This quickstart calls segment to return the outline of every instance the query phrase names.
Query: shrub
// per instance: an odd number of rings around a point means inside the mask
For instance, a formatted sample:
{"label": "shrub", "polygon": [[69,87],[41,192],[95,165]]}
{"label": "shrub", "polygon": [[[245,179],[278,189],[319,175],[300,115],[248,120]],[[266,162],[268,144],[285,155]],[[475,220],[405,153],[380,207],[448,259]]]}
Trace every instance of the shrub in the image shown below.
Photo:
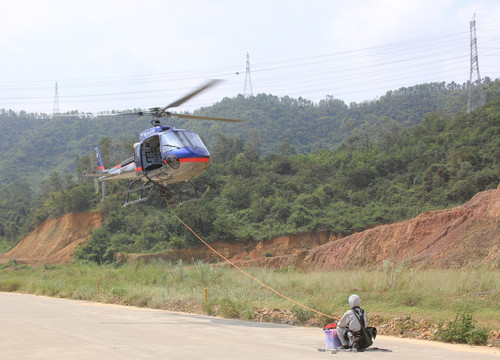
{"label": "shrub", "polygon": [[304,323],[311,319],[313,317],[313,313],[311,311],[304,308],[300,306],[294,305],[291,310],[297,320]]}
{"label": "shrub", "polygon": [[220,315],[226,318],[239,318],[241,309],[243,307],[239,303],[229,298],[223,298],[218,302],[219,307],[219,311]]}
{"label": "shrub", "polygon": [[18,290],[21,286],[22,284],[18,281],[14,279],[10,279],[4,282],[0,282],[0,291],[10,292],[14,292]]}
{"label": "shrub", "polygon": [[487,329],[480,328],[476,325],[476,321],[473,320],[473,316],[471,314],[464,313],[460,314],[457,314],[454,321],[450,321],[447,326],[439,325],[438,331],[435,336],[437,340],[453,343],[465,343],[473,345],[484,345],[487,343],[488,333]]}

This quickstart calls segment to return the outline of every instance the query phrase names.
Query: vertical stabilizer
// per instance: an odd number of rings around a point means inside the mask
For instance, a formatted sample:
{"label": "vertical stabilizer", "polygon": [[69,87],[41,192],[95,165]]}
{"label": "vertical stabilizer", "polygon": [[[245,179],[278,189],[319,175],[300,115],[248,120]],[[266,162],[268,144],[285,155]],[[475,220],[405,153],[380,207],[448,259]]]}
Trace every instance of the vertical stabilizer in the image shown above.
{"label": "vertical stabilizer", "polygon": [[95,151],[97,160],[97,172],[100,173],[104,173],[105,171],[105,169],[100,151],[99,147],[96,143],[95,147]]}

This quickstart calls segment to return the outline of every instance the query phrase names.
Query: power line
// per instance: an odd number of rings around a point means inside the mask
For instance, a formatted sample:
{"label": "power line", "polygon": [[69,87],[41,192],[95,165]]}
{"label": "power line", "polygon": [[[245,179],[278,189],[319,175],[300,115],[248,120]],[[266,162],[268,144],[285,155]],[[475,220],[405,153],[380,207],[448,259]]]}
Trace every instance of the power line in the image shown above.
{"label": "power line", "polygon": [[[253,94],[252,80],[258,79],[260,90],[277,96],[296,95],[307,97],[355,94],[374,90],[391,90],[424,82],[446,81],[465,82],[464,69],[468,67],[467,31],[447,31],[439,34],[410,39],[377,46],[325,54],[302,56],[261,62],[252,64],[254,79],[251,79],[248,52],[244,95]],[[242,66],[227,66],[216,69],[200,69],[175,73],[158,73],[108,77],[59,80],[59,85],[64,82],[64,95],[58,97],[60,102],[66,104],[94,104],[102,110],[153,106],[157,106],[176,98],[181,94],[190,90],[195,82],[201,82],[214,77],[228,80],[209,93],[193,100],[188,105],[191,109],[212,104],[227,96],[236,96],[241,90],[241,83],[234,75]],[[0,104],[14,105],[49,104],[52,98],[48,95],[53,85],[47,86],[48,81],[0,81],[0,90],[9,90],[9,96],[0,97]],[[496,45],[500,39],[500,29],[490,22],[480,29],[480,48],[483,59],[488,59],[490,63],[500,56],[500,49]],[[481,66],[492,74],[500,74],[497,67],[488,63]],[[112,104],[103,109],[100,105],[106,102]]]}

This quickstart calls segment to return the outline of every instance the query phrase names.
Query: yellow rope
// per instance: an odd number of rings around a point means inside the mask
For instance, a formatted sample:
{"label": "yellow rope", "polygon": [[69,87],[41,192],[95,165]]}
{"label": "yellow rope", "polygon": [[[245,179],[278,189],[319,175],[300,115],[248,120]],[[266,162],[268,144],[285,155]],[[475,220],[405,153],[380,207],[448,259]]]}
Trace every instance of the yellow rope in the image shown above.
{"label": "yellow rope", "polygon": [[286,299],[299,306],[318,314],[334,320],[339,320],[339,319],[323,313],[317,310],[311,308],[292,299],[272,288],[258,279],[248,273],[239,267],[231,261],[218,252],[206,242],[197,234],[184,222],[173,212],[172,208],[168,205],[172,213],[188,230],[206,246],[213,252],[223,259],[225,261],[245,275],[254,280],[260,284],[264,287],[270,290],[276,294]]}

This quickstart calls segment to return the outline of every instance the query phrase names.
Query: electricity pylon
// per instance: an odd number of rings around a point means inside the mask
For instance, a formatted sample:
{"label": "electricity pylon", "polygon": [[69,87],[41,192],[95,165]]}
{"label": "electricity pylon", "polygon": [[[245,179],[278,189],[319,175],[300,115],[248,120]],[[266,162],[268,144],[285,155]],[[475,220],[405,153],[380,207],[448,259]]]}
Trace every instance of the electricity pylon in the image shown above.
{"label": "electricity pylon", "polygon": [[484,105],[485,101],[482,87],[481,78],[479,70],[478,56],[477,45],[476,30],[475,13],[471,22],[470,23],[470,76],[468,86],[468,92],[467,111],[470,112],[479,106]]}

